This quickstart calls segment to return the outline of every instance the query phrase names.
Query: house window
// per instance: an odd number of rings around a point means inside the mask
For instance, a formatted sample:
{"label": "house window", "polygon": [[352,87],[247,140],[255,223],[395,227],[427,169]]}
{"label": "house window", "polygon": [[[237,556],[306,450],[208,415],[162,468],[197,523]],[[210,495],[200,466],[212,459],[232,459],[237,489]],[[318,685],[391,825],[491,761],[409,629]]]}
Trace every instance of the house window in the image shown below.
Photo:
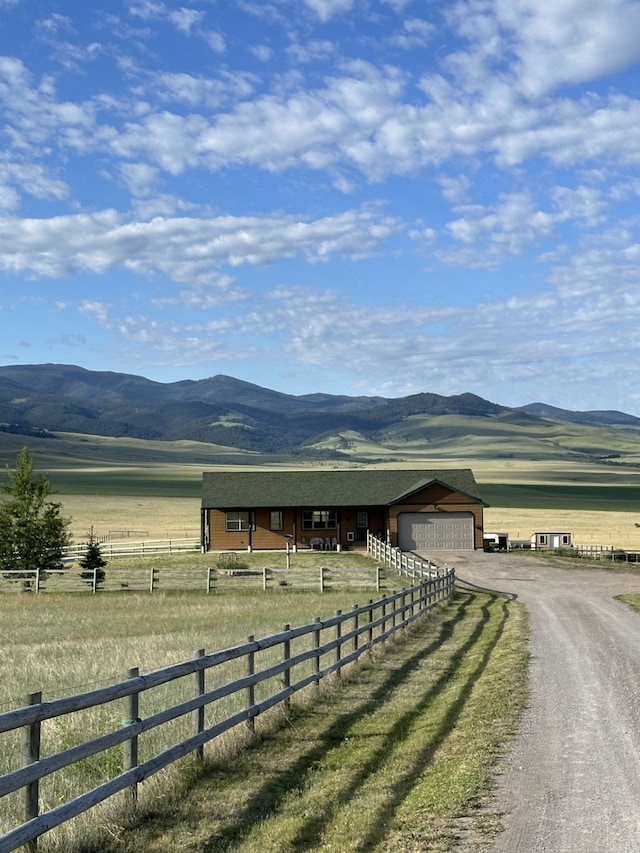
{"label": "house window", "polygon": [[233,532],[249,530],[250,526],[249,511],[226,511],[225,528],[227,532]]}
{"label": "house window", "polygon": [[356,526],[359,528],[368,528],[369,524],[368,519],[368,511],[357,511]]}
{"label": "house window", "polygon": [[282,511],[270,511],[270,531],[279,531],[283,530],[283,515]]}
{"label": "house window", "polygon": [[566,534],[563,534],[562,537],[562,544],[565,545],[569,545],[570,543],[570,536]]}
{"label": "house window", "polygon": [[541,534],[539,537],[539,544],[544,545],[548,544],[547,543],[547,535],[545,534]]}
{"label": "house window", "polygon": [[302,512],[302,529],[308,530],[337,529],[337,512],[334,510],[312,510]]}

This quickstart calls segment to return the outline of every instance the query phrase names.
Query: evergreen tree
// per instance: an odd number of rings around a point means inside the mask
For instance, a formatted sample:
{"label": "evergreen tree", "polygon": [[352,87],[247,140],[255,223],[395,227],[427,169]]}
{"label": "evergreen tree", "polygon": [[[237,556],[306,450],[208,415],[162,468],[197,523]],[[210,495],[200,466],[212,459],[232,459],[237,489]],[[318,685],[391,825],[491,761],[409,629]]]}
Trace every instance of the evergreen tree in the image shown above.
{"label": "evergreen tree", "polygon": [[96,589],[104,580],[105,576],[104,568],[107,564],[103,558],[100,545],[96,538],[92,527],[89,531],[85,554],[79,562],[82,571],[80,577],[88,583],[93,584],[95,578]]}
{"label": "evergreen tree", "polygon": [[[63,567],[63,550],[70,540],[69,527],[70,521],[61,516],[61,503],[51,499],[52,489],[49,479],[41,475],[35,476],[33,472],[33,456],[25,446],[18,456],[14,471],[7,466],[7,481],[0,484],[0,490],[7,498],[0,503],[0,571],[17,570],[30,578],[35,571],[45,572]],[[21,576],[11,574],[12,578]]]}

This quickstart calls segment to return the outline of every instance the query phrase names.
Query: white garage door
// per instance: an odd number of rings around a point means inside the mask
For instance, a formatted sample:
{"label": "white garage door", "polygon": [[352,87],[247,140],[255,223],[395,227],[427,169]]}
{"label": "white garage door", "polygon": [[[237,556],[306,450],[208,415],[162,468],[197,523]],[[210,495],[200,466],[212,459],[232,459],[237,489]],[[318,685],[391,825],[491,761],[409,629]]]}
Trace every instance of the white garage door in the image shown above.
{"label": "white garage door", "polygon": [[472,513],[464,512],[444,512],[440,513],[401,513],[398,517],[398,545],[404,551],[470,549],[474,549],[474,517]]}

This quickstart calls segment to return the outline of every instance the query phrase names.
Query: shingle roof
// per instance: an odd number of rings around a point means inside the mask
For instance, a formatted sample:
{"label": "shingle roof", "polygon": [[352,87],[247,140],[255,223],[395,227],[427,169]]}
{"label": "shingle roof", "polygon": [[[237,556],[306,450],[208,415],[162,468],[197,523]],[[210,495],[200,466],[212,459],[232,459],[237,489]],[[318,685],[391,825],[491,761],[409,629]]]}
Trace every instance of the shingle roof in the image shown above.
{"label": "shingle roof", "polygon": [[320,470],[288,471],[220,471],[203,473],[202,504],[203,508],[254,508],[306,506],[311,507],[334,506],[388,506],[398,502],[433,482],[438,482],[483,504],[472,471],[468,469],[428,470],[424,469],[399,469],[387,470],[369,469],[330,471]]}

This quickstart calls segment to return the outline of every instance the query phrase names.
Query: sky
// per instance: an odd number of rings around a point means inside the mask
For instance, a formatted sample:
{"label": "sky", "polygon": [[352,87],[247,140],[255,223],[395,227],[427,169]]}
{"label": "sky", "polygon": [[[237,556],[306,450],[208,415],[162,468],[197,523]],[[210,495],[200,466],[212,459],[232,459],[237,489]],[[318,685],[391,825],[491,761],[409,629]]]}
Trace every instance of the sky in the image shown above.
{"label": "sky", "polygon": [[396,397],[422,392],[448,395],[469,392],[510,407],[539,401],[569,409],[617,409],[640,416],[640,6],[635,0],[320,0],[0,0],[0,364],[57,363],[141,375],[164,383],[224,374],[292,395],[318,393]]}

